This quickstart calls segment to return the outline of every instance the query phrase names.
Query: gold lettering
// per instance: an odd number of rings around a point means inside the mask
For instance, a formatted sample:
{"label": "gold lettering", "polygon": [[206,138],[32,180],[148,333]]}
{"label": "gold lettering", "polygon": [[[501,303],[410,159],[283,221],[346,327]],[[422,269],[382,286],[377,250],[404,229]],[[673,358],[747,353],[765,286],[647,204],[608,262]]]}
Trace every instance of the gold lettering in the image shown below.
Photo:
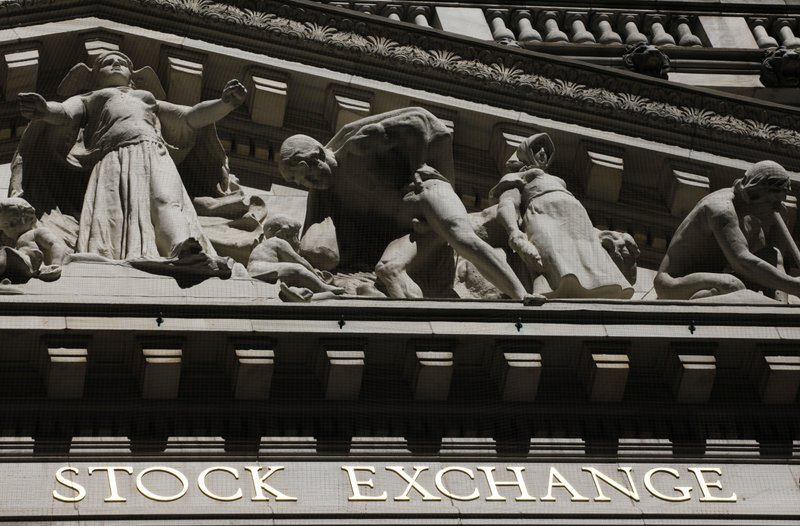
{"label": "gold lettering", "polygon": [[583,467],[581,471],[589,472],[592,476],[598,495],[594,500],[596,502],[609,502],[611,499],[603,493],[600,483],[601,480],[613,488],[635,501],[639,501],[640,499],[638,492],[634,484],[631,472],[632,467],[618,467],[617,469],[626,474],[630,490],[612,479],[595,468],[591,467]]}
{"label": "gold lettering", "polygon": [[689,500],[691,497],[690,493],[693,488],[686,486],[677,486],[673,487],[673,490],[677,491],[682,495],[679,497],[667,496],[656,490],[652,483],[652,478],[654,474],[661,472],[667,473],[675,477],[676,479],[681,477],[676,470],[669,468],[654,468],[645,473],[644,478],[644,484],[647,490],[654,496],[659,499],[671,502],[680,502]]}
{"label": "gold lettering", "polygon": [[545,502],[547,501],[555,503],[556,499],[552,494],[553,488],[557,487],[561,487],[567,490],[571,495],[571,501],[576,502],[587,502],[591,500],[583,496],[568,482],[563,477],[556,469],[557,468],[551,466],[549,475],[547,496],[541,497],[541,501]]}
{"label": "gold lettering", "polygon": [[386,470],[394,472],[403,478],[408,484],[405,490],[401,495],[394,498],[395,501],[410,501],[409,493],[412,488],[422,495],[422,501],[439,501],[442,499],[433,495],[417,482],[419,474],[429,469],[428,466],[413,466],[414,472],[412,477],[406,474],[402,466],[385,466]]}
{"label": "gold lettering", "polygon": [[356,471],[366,471],[375,474],[375,468],[372,466],[341,466],[341,469],[347,472],[349,480],[351,486],[352,496],[347,498],[350,501],[386,501],[388,496],[385,490],[380,496],[375,496],[363,495],[360,491],[360,486],[364,486],[374,488],[374,485],[372,479],[363,480],[363,481],[357,479]]}
{"label": "gold lettering", "polygon": [[[163,502],[167,502],[176,500],[184,496],[188,489],[189,484],[187,478],[179,471],[168,467],[158,466],[154,466],[143,470],[136,476],[135,483],[138,491],[146,497],[152,500]],[[147,474],[153,472],[162,472],[170,474],[177,479],[181,484],[181,489],[177,494],[166,496],[159,495],[152,492],[145,487],[143,483],[143,477]]]}
{"label": "gold lettering", "polygon": [[251,500],[254,501],[267,501],[270,499],[262,491],[266,491],[274,496],[276,501],[297,501],[297,498],[289,496],[279,491],[265,482],[270,476],[279,471],[284,470],[284,466],[268,466],[268,472],[262,477],[258,477],[262,466],[246,466],[245,469],[251,472],[253,482],[255,495]]}
{"label": "gold lettering", "polygon": [[737,497],[735,493],[728,497],[715,497],[710,494],[709,487],[714,487],[720,490],[722,489],[722,484],[720,480],[712,482],[705,480],[703,473],[706,472],[714,473],[721,477],[722,475],[720,468],[687,468],[695,475],[703,495],[700,499],[701,502],[737,502]]}
{"label": "gold lettering", "polygon": [[209,490],[206,483],[206,479],[209,474],[216,471],[222,471],[231,474],[237,481],[239,478],[239,474],[237,470],[224,466],[214,466],[206,469],[198,475],[197,483],[199,488],[203,494],[213,499],[221,501],[234,501],[243,497],[242,490],[239,488],[233,495],[225,497],[217,495]]}
{"label": "gold lettering", "polygon": [[104,502],[126,502],[126,499],[119,494],[118,489],[116,475],[116,471],[123,471],[130,475],[133,473],[133,468],[129,466],[116,467],[112,466],[106,467],[88,467],[88,473],[90,476],[96,471],[106,471],[108,480],[110,496],[104,499]]}
{"label": "gold lettering", "polygon": [[79,472],[78,468],[70,467],[63,467],[57,470],[55,477],[58,483],[76,492],[76,496],[72,497],[67,497],[60,494],[57,490],[53,490],[52,494],[55,499],[64,502],[79,502],[87,495],[85,488],[81,485],[68,479],[63,476],[64,472],[71,472],[78,476]]}
{"label": "gold lettering", "polygon": [[466,496],[455,495],[448,490],[444,485],[443,478],[446,473],[453,471],[463,473],[467,475],[472,481],[475,478],[473,472],[466,468],[455,466],[442,468],[435,476],[435,484],[438,490],[444,495],[454,500],[467,501],[478,499],[480,495],[477,488],[470,494]]}
{"label": "gold lettering", "polygon": [[491,495],[485,499],[488,501],[506,501],[506,498],[500,495],[497,488],[499,486],[518,486],[521,495],[515,498],[516,501],[536,501],[535,497],[531,496],[528,491],[522,473],[525,469],[524,467],[514,466],[506,467],[507,470],[515,473],[516,481],[509,481],[499,482],[495,480],[493,473],[495,469],[494,467],[479,467],[476,468],[482,471],[485,475],[491,491]]}

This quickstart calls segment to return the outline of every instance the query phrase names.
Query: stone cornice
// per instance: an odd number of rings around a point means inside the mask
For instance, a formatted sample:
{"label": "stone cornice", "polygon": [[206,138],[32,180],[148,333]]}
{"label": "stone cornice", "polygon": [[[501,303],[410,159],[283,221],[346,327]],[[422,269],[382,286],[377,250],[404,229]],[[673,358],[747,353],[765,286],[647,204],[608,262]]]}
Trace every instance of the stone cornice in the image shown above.
{"label": "stone cornice", "polygon": [[770,155],[795,156],[800,148],[800,113],[797,109],[670,83],[530,51],[514,49],[303,0],[235,2],[245,8],[209,0],[98,0],[90,3],[71,0],[8,0],[0,2],[1,24],[18,25],[67,17],[85,11],[126,22],[159,27],[180,23],[187,36],[209,38],[209,32],[231,44],[283,55],[287,58],[349,68],[360,74],[390,77],[401,82],[414,81],[428,89],[446,91],[456,96],[576,123],[614,130],[621,129],[663,142],[699,145],[709,151],[748,147],[751,152],[737,151],[746,158]]}

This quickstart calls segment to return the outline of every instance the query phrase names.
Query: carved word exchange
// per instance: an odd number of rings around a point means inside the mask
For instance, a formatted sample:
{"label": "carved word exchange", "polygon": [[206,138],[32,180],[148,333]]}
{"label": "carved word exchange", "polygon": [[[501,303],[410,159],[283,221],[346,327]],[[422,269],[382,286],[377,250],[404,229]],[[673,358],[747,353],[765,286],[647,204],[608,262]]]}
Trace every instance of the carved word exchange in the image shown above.
{"label": "carved word exchange", "polygon": [[[722,471],[719,467],[686,467],[679,470],[672,467],[656,467],[636,474],[633,467],[617,467],[618,473],[611,475],[593,467],[581,467],[580,477],[572,472],[568,478],[553,466],[525,470],[526,466],[507,466],[499,469],[494,466],[477,466],[473,469],[462,466],[412,466],[388,465],[377,468],[371,465],[342,465],[340,482],[349,486],[349,501],[371,502],[400,501],[441,501],[445,499],[468,501],[483,499],[487,501],[527,501],[554,502],[567,499],[573,502],[606,502],[622,498],[637,501],[647,494],[663,501],[680,502],[695,500],[701,502],[732,503],[737,501],[737,495],[729,490],[723,490]],[[88,477],[103,477],[105,485],[104,503],[126,502],[129,497],[120,490],[120,477],[132,477],[137,492],[150,500],[164,502],[175,501],[185,496],[193,485],[185,474],[177,469],[164,466],[147,467],[135,474],[133,466],[96,466],[83,469],[66,466],[57,470],[55,478],[59,486],[52,493],[54,499],[64,502],[80,502],[87,496]],[[194,480],[197,490],[205,497],[219,501],[233,501],[244,499],[259,501],[295,502],[299,499],[280,484],[292,475],[284,466],[244,466],[242,471],[232,467],[219,465],[206,468]],[[174,478],[174,493],[156,492],[151,488],[163,488],[163,484],[157,484],[157,477]],[[533,477],[545,489],[544,493],[531,493]],[[220,477],[229,478],[226,492],[222,494]]]}

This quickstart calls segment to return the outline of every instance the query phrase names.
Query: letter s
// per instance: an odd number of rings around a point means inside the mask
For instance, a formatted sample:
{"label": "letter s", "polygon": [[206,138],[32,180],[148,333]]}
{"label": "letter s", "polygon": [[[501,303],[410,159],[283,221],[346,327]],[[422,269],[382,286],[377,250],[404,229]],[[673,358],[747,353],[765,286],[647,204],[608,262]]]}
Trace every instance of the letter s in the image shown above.
{"label": "letter s", "polygon": [[78,494],[74,497],[67,497],[60,494],[57,490],[53,490],[52,494],[55,499],[64,502],[78,502],[85,498],[86,494],[86,490],[82,485],[64,478],[63,474],[66,470],[77,475],[79,474],[78,468],[70,467],[61,467],[56,473],[56,481],[62,485],[73,490]]}

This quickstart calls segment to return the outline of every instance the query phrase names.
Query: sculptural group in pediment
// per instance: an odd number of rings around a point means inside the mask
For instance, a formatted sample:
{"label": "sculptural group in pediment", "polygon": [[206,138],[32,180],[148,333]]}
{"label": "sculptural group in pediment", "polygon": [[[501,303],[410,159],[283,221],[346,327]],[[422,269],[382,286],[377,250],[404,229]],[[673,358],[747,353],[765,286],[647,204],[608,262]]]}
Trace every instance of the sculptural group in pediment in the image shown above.
{"label": "sculptural group in pediment", "polygon": [[[31,120],[12,163],[11,197],[0,203],[0,230],[4,247],[0,255],[0,278],[14,282],[58,279],[63,265],[76,261],[119,262],[147,272],[193,278],[242,276],[280,285],[279,296],[286,301],[306,301],[356,296],[402,298],[507,298],[536,302],[558,298],[632,298],[637,277],[638,247],[629,233],[596,230],[581,202],[569,190],[564,180],[548,172],[556,147],[545,132],[526,138],[507,162],[506,172],[490,193],[498,204],[470,214],[456,193],[452,133],[428,110],[410,107],[368,117],[343,126],[326,145],[306,135],[289,136],[281,146],[277,167],[286,181],[307,190],[305,221],[271,210],[262,192],[237,185],[213,125],[243,102],[246,91],[238,81],[229,81],[219,98],[188,107],[165,102],[163,89],[151,68],[135,69],[126,55],[114,52],[99,56],[92,68],[80,63],[72,69],[58,89],[65,102],[50,102],[36,94],[20,94],[21,112]],[[776,163],[758,163],[732,189],[720,190],[703,199],[678,228],[654,282],[658,297],[668,299],[702,299],[755,289],[771,294],[800,294],[800,281],[785,273],[782,255],[798,251],[778,214],[790,185],[785,171]]]}

